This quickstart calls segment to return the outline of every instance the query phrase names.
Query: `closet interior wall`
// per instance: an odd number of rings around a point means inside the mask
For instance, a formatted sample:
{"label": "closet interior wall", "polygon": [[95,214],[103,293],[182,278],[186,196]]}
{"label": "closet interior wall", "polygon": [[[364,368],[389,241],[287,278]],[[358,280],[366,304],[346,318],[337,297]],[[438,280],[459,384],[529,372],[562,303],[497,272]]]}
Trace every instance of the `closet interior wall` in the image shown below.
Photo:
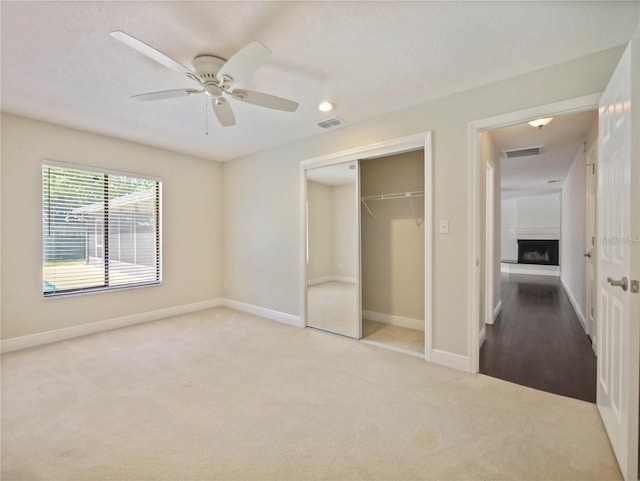
{"label": "closet interior wall", "polygon": [[414,151],[361,161],[360,169],[361,195],[365,200],[361,207],[362,304],[363,318],[387,319],[390,324],[396,318],[401,318],[413,328],[424,330],[425,257],[424,195],[369,200],[365,198],[385,194],[394,194],[424,192],[424,150]]}

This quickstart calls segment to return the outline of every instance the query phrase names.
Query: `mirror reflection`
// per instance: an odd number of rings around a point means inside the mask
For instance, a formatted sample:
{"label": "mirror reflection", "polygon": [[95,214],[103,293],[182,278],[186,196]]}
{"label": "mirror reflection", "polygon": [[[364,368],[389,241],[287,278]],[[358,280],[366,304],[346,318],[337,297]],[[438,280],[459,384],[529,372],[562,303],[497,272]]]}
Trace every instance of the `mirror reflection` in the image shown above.
{"label": "mirror reflection", "polygon": [[307,170],[307,325],[320,329],[355,338],[360,338],[359,268],[358,225],[357,161],[338,164]]}

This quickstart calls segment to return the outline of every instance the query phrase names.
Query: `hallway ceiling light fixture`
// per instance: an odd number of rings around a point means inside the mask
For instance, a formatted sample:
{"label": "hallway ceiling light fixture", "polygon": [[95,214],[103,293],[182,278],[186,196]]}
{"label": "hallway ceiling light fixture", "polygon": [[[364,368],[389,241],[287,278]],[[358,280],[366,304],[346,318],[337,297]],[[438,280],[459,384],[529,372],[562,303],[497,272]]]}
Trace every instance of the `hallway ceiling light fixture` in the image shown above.
{"label": "hallway ceiling light fixture", "polygon": [[548,117],[550,118],[543,118],[530,121],[528,124],[534,127],[538,127],[540,129],[549,124],[553,119],[553,117]]}

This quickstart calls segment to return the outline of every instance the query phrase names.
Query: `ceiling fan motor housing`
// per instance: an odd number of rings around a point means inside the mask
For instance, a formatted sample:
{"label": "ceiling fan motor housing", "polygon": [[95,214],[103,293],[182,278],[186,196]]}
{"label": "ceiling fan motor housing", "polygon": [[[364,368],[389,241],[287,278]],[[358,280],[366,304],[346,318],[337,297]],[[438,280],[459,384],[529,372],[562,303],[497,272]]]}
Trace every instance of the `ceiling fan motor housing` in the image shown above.
{"label": "ceiling fan motor housing", "polygon": [[203,82],[214,81],[218,81],[216,74],[227,61],[219,57],[208,55],[202,55],[194,58],[193,63],[194,70],[198,76]]}

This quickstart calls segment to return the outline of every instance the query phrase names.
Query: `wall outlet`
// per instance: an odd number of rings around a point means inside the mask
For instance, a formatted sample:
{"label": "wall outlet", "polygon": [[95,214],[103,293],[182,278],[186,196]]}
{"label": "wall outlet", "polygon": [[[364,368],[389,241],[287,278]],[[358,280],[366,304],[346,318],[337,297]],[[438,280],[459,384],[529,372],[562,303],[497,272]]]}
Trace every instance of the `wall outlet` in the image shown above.
{"label": "wall outlet", "polygon": [[442,234],[448,234],[449,232],[449,226],[447,218],[439,221],[439,233]]}

